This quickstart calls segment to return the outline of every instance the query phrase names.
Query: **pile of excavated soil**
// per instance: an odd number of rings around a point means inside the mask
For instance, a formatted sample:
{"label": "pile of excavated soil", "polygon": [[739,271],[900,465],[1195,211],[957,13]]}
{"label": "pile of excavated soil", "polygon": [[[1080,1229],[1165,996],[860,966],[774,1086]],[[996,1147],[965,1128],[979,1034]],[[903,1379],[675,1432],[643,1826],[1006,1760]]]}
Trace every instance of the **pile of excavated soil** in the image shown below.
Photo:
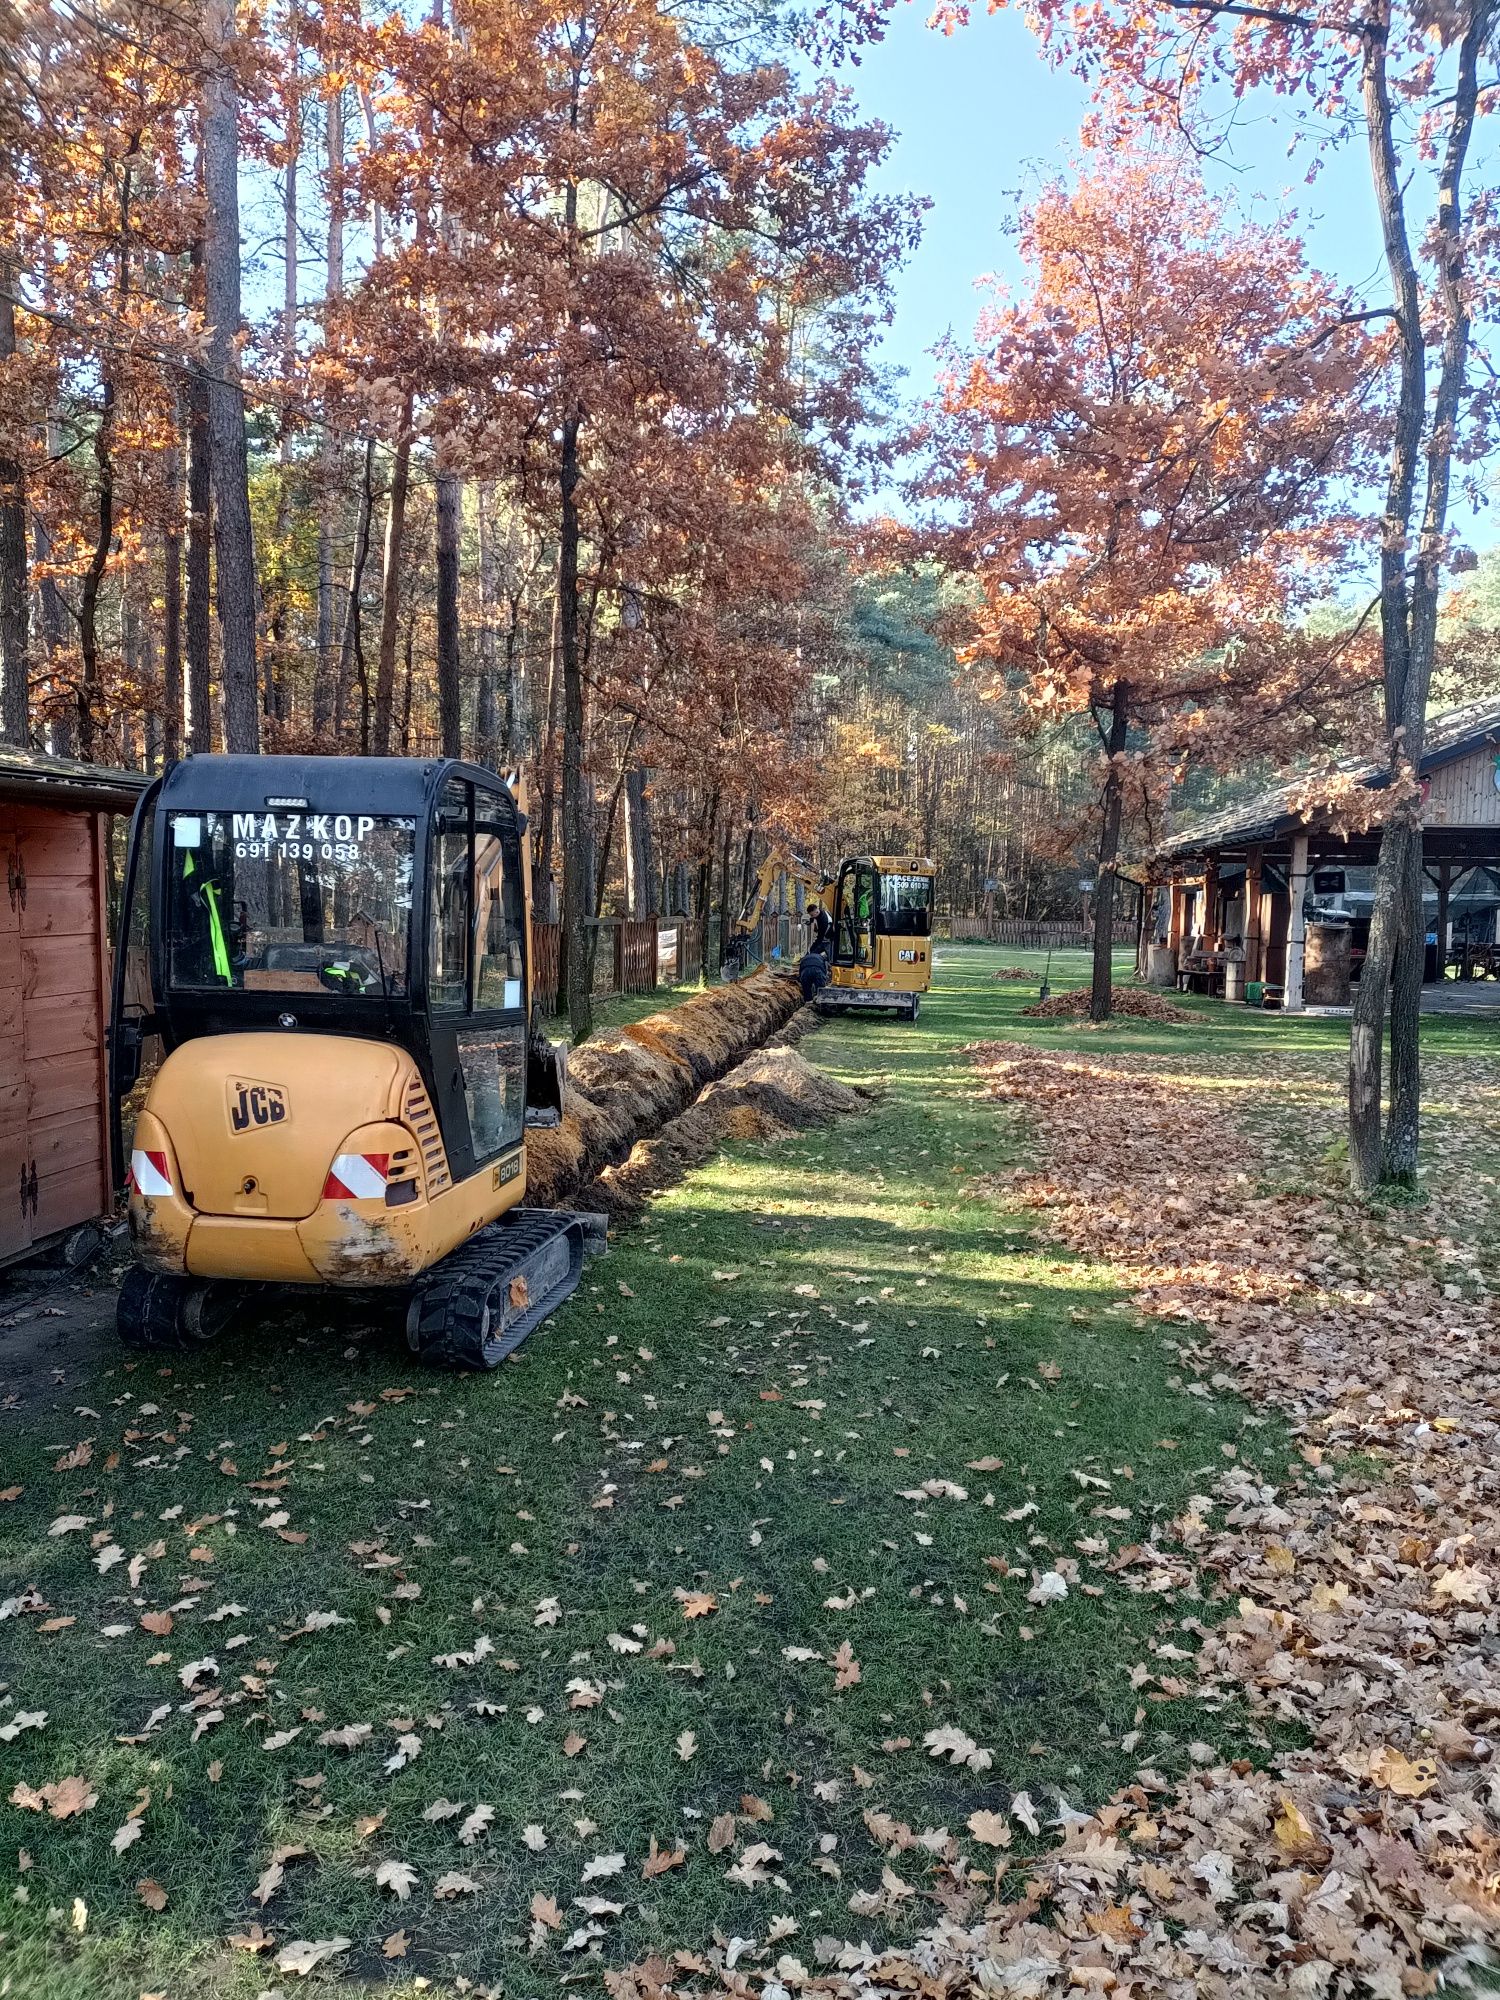
{"label": "pile of excavated soil", "polygon": [[800,988],[791,975],[762,971],[733,984],[712,989],[624,1029],[603,1032],[570,1055],[567,1093],[560,1127],[528,1133],[528,1203],[537,1206],[559,1206],[608,1167],[624,1162],[638,1141],[658,1133],[691,1105],[704,1086],[718,1079],[788,1024],[801,1005]]}
{"label": "pile of excavated soil", "polygon": [[774,1139],[868,1109],[871,1095],[842,1084],[809,1064],[786,1040],[785,1032],[774,1045],[758,1051],[708,1088],[684,1114],[636,1145],[625,1163],[607,1169],[580,1198],[580,1205],[596,1206],[615,1216],[627,1215],[711,1155],[727,1139]]}
{"label": "pile of excavated soil", "polygon": [[[1190,1022],[1195,1018],[1192,1014],[1148,990],[1116,987],[1112,989],[1113,1014],[1165,1024],[1181,1024]],[[1083,988],[1054,996],[1022,1009],[1023,1016],[1045,1019],[1085,1018],[1089,1012],[1090,990]]]}

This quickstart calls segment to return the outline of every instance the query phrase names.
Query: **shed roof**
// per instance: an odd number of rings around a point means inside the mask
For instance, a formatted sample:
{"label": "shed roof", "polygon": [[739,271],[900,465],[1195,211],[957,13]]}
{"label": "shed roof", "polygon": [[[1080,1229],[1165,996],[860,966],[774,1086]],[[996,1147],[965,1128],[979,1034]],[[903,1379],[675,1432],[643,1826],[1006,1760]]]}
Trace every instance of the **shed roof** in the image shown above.
{"label": "shed roof", "polygon": [[[1305,778],[1288,781],[1213,814],[1197,817],[1182,825],[1164,841],[1159,851],[1166,856],[1188,855],[1220,846],[1271,841],[1304,824],[1305,816],[1293,803],[1307,782]],[[1423,776],[1491,742],[1500,748],[1500,698],[1488,698],[1445,711],[1429,719],[1419,773]],[[1350,759],[1336,767],[1341,775],[1351,776],[1373,790],[1388,782],[1384,766],[1372,759]]]}
{"label": "shed roof", "polygon": [[146,774],[59,757],[0,743],[0,798],[10,802],[120,812],[130,812],[150,780]]}

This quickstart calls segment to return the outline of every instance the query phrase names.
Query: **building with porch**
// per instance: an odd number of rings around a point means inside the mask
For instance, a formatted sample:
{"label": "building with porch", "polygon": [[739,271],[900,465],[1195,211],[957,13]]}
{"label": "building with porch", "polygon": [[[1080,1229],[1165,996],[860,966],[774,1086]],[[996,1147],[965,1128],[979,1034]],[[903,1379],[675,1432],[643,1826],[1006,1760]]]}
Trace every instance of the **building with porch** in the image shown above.
{"label": "building with porch", "polygon": [[[1153,954],[1154,977],[1299,1011],[1306,1006],[1346,1007],[1364,955],[1380,831],[1340,832],[1326,815],[1294,804],[1299,785],[1289,783],[1173,830],[1158,853],[1168,892],[1165,926]],[[1500,978],[1500,698],[1450,710],[1432,719],[1418,773],[1423,791],[1423,861],[1427,878],[1428,978]],[[1386,781],[1374,763],[1355,767],[1349,775],[1374,789]]]}

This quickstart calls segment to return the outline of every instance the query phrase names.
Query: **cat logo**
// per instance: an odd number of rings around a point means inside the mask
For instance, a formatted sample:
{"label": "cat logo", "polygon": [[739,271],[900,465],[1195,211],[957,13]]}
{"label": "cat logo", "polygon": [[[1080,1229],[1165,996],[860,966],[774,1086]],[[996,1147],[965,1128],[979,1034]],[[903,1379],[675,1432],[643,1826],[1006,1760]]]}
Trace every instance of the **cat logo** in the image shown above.
{"label": "cat logo", "polygon": [[252,1129],[281,1125],[288,1120],[289,1107],[285,1091],[278,1085],[245,1080],[231,1079],[227,1087],[229,1121],[232,1133],[240,1134]]}

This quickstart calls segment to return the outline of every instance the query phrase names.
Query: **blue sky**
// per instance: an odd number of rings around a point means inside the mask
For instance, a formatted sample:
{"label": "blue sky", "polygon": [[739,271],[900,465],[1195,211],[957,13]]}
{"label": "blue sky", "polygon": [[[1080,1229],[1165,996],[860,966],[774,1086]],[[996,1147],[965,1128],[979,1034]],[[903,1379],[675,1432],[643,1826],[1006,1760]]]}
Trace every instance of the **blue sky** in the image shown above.
{"label": "blue sky", "polygon": [[[1078,131],[1088,108],[1087,92],[1068,72],[1050,67],[1018,14],[977,15],[970,26],[949,38],[925,25],[926,0],[898,0],[885,40],[845,76],[865,113],[890,125],[899,135],[879,179],[882,188],[926,194],[933,202],[921,246],[898,281],[896,320],[885,341],[885,359],[907,371],[907,394],[925,394],[935,378],[931,350],[950,330],[966,340],[982,301],[975,280],[994,271],[1015,281],[1021,273],[1004,229],[1032,192],[1078,157]],[[1327,152],[1314,186],[1305,185],[1306,155],[1286,156],[1290,130],[1254,104],[1241,111],[1226,162],[1208,171],[1211,185],[1234,188],[1248,213],[1264,221],[1291,210],[1299,217],[1311,257],[1377,304],[1385,295],[1379,235],[1361,147]]]}
{"label": "blue sky", "polygon": [[[935,386],[934,347],[950,332],[967,341],[984,298],[975,281],[991,273],[1018,284],[1024,275],[1005,228],[1040,184],[1070,167],[1080,156],[1079,130],[1088,109],[1088,93],[1068,71],[1048,65],[1025,22],[1011,10],[987,16],[979,0],[970,26],[949,37],[925,25],[932,0],[896,0],[885,39],[844,75],[865,113],[893,127],[897,139],[879,176],[880,187],[923,194],[932,200],[922,243],[897,280],[895,319],[884,340],[883,359],[904,372],[903,400],[918,401]],[[1274,99],[1262,94],[1235,107],[1226,146],[1204,172],[1211,188],[1233,191],[1247,216],[1262,223],[1292,217],[1312,261],[1354,290],[1363,306],[1383,305],[1390,296],[1363,137],[1323,144],[1302,135]],[[1449,521],[1481,550],[1497,542],[1493,504],[1477,512],[1456,479]],[[1468,177],[1471,191],[1491,183],[1500,152],[1494,133],[1477,132]],[[1409,191],[1412,232],[1419,237],[1432,183],[1419,171]],[[876,504],[889,507],[897,496],[887,493]],[[1492,460],[1484,469],[1495,494]]]}

